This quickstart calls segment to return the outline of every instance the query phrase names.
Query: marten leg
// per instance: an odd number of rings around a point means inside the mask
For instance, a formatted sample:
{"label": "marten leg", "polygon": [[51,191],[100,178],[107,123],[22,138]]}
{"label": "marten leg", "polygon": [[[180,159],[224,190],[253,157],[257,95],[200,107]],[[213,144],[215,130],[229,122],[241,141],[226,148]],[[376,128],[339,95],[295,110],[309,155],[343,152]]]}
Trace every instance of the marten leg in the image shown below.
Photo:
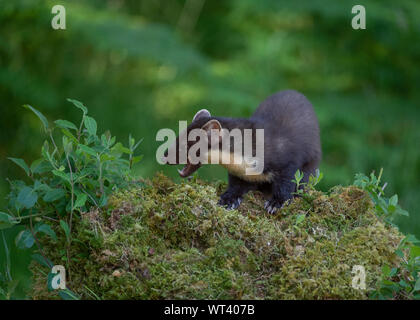
{"label": "marten leg", "polygon": [[222,194],[218,203],[219,205],[224,206],[228,209],[237,209],[240,204],[242,200],[242,196],[249,191],[255,189],[255,185],[245,181],[233,175],[229,174],[228,177],[228,189]]}
{"label": "marten leg", "polygon": [[272,182],[272,198],[265,203],[265,208],[267,212],[272,214],[276,212],[276,210],[282,206],[285,202],[293,197],[292,193],[296,191],[296,184],[292,180],[294,179],[294,175],[297,169],[295,166],[291,165],[276,173]]}

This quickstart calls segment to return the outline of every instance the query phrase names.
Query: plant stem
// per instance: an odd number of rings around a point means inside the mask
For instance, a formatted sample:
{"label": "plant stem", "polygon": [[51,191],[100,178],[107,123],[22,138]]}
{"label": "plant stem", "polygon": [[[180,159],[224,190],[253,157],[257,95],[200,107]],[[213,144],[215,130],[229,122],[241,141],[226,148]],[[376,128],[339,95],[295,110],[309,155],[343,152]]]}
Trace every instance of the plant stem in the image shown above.
{"label": "plant stem", "polygon": [[58,151],[58,148],[56,144],[52,134],[52,130],[49,130],[49,135],[53,145],[55,149],[55,151]]}
{"label": "plant stem", "polygon": [[74,184],[73,173],[70,161],[69,160],[68,154],[66,154],[66,159],[69,167],[70,175],[71,194],[71,212],[70,214],[69,227],[71,233],[72,223],[72,217],[74,209]]}
{"label": "plant stem", "polygon": [[378,188],[383,172],[383,168],[381,168],[380,171],[380,173],[379,173],[376,185]]}
{"label": "plant stem", "polygon": [[79,127],[79,128],[77,132],[77,139],[79,143],[80,141],[80,137],[82,129],[82,128],[84,121],[85,115],[84,113]]}
{"label": "plant stem", "polygon": [[68,154],[66,152],[66,157],[69,168],[70,174],[71,194],[71,209],[69,221],[69,238],[67,242],[66,255],[67,253],[67,265],[69,281],[71,280],[70,267],[70,252],[71,238],[72,222],[74,207],[74,184],[73,173],[71,165]]}
{"label": "plant stem", "polygon": [[38,248],[38,250],[48,266],[51,268],[53,267],[49,261],[44,254],[44,253],[41,247],[33,229],[32,218],[32,214],[30,217],[30,230],[33,237]]}
{"label": "plant stem", "polygon": [[102,179],[102,164],[100,160],[100,159],[99,155],[97,159],[98,161],[99,172],[99,176],[98,180],[99,179],[100,188],[101,196],[104,192],[104,187]]}
{"label": "plant stem", "polygon": [[[19,216],[18,218],[21,220],[34,217],[43,216],[45,215],[43,214],[35,214],[35,215]],[[16,218],[15,216],[14,218]]]}
{"label": "plant stem", "polygon": [[3,230],[1,231],[4,245],[5,249],[6,261],[6,274],[9,281],[13,281],[12,280],[10,269],[10,253],[8,249],[8,248],[4,234],[4,232]]}

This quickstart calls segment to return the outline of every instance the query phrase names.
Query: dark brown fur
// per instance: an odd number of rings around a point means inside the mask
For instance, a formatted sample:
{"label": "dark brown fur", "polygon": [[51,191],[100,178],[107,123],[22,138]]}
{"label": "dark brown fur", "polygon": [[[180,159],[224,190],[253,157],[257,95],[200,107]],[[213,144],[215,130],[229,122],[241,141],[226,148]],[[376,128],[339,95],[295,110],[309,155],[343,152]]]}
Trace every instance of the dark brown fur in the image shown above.
{"label": "dark brown fur", "polygon": [[[264,129],[264,174],[271,178],[257,182],[250,180],[243,176],[229,172],[228,178],[229,182],[228,189],[222,195],[219,204],[231,208],[238,208],[243,195],[250,190],[256,190],[269,191],[272,195],[271,199],[266,203],[266,207],[269,212],[273,212],[287,200],[291,198],[296,186],[292,181],[297,170],[301,170],[304,174],[304,181],[308,180],[310,174],[313,174],[318,167],[321,157],[321,148],[318,121],[311,104],[304,95],[292,90],[286,90],[274,94],[261,103],[253,115],[248,119],[239,119],[216,117],[201,117],[193,121],[187,130],[195,128],[201,128],[211,120],[217,120],[222,128],[231,129],[235,128],[244,129]],[[199,164],[193,171],[199,168]]]}

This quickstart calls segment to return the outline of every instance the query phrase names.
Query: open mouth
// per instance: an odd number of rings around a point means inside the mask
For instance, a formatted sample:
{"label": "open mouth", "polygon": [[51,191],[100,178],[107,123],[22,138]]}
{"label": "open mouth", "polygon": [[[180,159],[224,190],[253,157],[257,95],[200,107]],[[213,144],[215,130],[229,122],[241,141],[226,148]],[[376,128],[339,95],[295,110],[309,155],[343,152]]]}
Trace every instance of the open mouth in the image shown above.
{"label": "open mouth", "polygon": [[189,176],[197,170],[201,165],[202,164],[187,164],[181,169],[183,170],[178,170],[179,175],[184,178]]}

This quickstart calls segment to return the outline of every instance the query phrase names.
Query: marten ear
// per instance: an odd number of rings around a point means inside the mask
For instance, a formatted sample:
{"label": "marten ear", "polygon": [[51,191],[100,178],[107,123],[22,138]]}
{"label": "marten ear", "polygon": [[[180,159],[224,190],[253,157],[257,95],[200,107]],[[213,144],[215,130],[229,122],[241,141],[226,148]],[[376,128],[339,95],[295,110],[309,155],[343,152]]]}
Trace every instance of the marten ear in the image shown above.
{"label": "marten ear", "polygon": [[212,119],[202,126],[202,129],[206,131],[210,139],[212,131],[213,130],[217,130],[219,134],[219,139],[221,138],[222,134],[222,128],[220,123],[218,120]]}
{"label": "marten ear", "polygon": [[211,116],[210,112],[206,109],[202,109],[198,111],[193,118],[192,122],[193,121],[198,120],[198,119],[203,118],[207,118],[211,117]]}

